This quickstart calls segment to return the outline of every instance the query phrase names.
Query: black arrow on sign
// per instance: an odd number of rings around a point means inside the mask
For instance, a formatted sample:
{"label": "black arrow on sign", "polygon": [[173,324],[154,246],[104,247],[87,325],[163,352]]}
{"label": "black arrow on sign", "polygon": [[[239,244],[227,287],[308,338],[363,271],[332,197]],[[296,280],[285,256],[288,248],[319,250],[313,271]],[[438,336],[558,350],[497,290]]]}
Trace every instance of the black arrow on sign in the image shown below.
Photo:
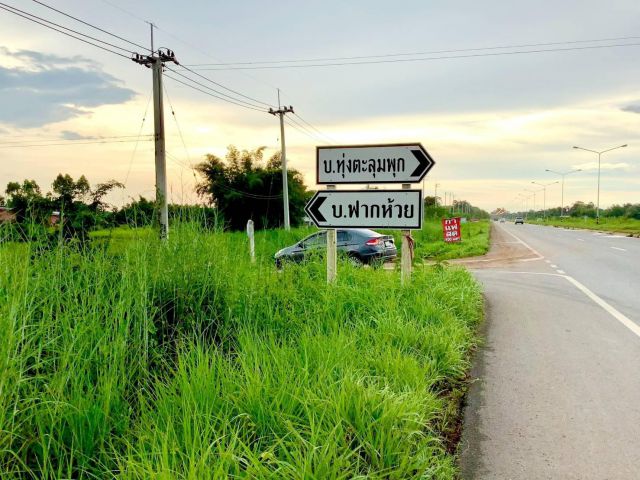
{"label": "black arrow on sign", "polygon": [[316,223],[321,222],[326,222],[326,218],[323,216],[319,210],[320,206],[326,201],[328,197],[324,196],[320,196],[319,191],[305,209],[307,212]]}
{"label": "black arrow on sign", "polygon": [[416,180],[420,181],[422,179],[435,163],[431,157],[429,156],[427,152],[421,149],[411,149],[411,151],[417,160],[419,164],[413,172],[412,171],[411,177],[420,177]]}

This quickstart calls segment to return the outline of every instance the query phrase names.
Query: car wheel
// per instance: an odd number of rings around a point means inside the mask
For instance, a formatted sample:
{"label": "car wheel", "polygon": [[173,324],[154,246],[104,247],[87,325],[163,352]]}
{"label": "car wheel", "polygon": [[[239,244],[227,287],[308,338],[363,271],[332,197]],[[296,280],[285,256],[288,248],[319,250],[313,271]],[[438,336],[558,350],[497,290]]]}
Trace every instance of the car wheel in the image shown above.
{"label": "car wheel", "polygon": [[348,259],[351,264],[356,267],[360,267],[364,264],[361,258],[356,255],[349,255]]}

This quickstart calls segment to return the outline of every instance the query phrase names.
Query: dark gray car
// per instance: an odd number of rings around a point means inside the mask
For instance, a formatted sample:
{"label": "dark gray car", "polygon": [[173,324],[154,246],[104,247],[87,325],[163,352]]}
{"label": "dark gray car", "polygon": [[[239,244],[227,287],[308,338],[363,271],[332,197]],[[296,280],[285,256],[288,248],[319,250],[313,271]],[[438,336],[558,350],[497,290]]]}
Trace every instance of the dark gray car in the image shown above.
{"label": "dark gray car", "polygon": [[[337,229],[337,249],[349,258],[351,262],[357,265],[379,263],[394,260],[397,256],[397,251],[393,237],[389,235],[383,235],[370,229]],[[323,254],[326,250],[327,234],[325,229],[307,237],[293,245],[279,250],[274,256],[275,264],[279,269],[284,262],[300,262],[310,255],[315,254]]]}

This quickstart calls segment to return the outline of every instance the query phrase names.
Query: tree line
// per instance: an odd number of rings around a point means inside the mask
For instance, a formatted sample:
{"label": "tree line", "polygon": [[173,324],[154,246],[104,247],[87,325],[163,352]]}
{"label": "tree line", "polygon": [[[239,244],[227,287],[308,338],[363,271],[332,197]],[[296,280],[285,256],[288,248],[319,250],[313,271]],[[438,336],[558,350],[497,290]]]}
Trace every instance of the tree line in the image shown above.
{"label": "tree line", "polygon": [[[195,190],[203,201],[203,205],[169,205],[170,218],[184,217],[234,230],[244,229],[249,218],[254,221],[256,228],[274,228],[283,225],[283,187],[280,154],[276,153],[268,161],[264,160],[264,147],[253,150],[242,150],[230,145],[224,159],[210,154],[194,168],[199,177]],[[145,226],[154,224],[157,220],[157,206],[155,201],[141,196],[118,208],[107,203],[105,199],[110,192],[125,187],[120,181],[112,180],[92,186],[84,174],[75,180],[71,175],[60,173],[54,180],[49,191],[45,193],[35,180],[26,179],[21,182],[9,182],[0,198],[0,205],[10,209],[17,225],[31,229],[55,229],[61,231],[65,237],[85,237],[90,230],[113,227],[120,225]],[[288,170],[288,185],[291,225],[298,225],[303,222],[305,204],[311,195],[304,184],[301,173],[292,168]]]}

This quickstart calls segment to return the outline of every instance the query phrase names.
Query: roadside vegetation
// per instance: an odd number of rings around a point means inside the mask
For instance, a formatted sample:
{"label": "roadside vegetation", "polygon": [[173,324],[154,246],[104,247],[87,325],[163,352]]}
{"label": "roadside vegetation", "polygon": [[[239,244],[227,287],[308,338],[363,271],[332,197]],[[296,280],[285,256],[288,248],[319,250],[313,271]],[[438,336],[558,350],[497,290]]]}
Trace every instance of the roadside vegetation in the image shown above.
{"label": "roadside vegetation", "polygon": [[551,208],[546,211],[538,211],[520,212],[509,215],[504,209],[499,209],[491,213],[495,217],[500,217],[520,215],[525,217],[527,223],[542,224],[570,228],[579,228],[621,233],[631,235],[640,236],[640,204],[625,203],[621,205],[615,204],[605,209],[600,209],[600,221],[596,224],[596,207],[592,202],[588,203],[577,201],[569,208],[565,210],[561,216],[560,207]]}
{"label": "roadside vegetation", "polygon": [[528,220],[528,223],[533,223],[537,224],[568,228],[577,228],[602,231],[620,233],[629,235],[640,236],[640,219],[618,217],[601,217],[598,224],[595,218],[568,218],[549,217],[545,219],[534,219]]}
{"label": "roadside vegetation", "polygon": [[353,268],[348,262],[340,263],[337,285],[326,286],[324,263],[313,262],[276,271],[271,257],[276,250],[299,239],[307,230],[257,232],[257,263],[249,262],[245,235],[204,228],[201,223],[173,227],[168,245],[161,245],[151,230],[121,228],[108,233],[98,232],[90,242],[6,243],[0,246],[0,442],[0,475],[3,479],[114,478],[330,478],[454,478],[460,398],[483,307],[478,285],[465,270],[438,266],[416,269],[411,284],[401,289],[398,271]]}

